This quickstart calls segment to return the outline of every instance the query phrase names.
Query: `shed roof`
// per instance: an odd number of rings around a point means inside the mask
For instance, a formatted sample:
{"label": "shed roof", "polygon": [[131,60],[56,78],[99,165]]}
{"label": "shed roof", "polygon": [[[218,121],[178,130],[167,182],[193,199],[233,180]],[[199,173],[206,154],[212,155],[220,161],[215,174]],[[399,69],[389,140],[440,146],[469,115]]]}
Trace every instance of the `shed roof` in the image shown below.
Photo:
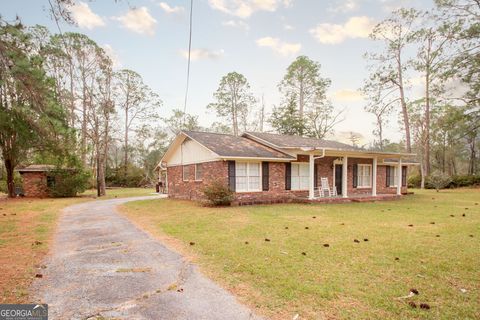
{"label": "shed roof", "polygon": [[35,164],[34,165],[30,165],[26,167],[22,168],[17,168],[19,169],[15,170],[21,173],[30,172],[44,172],[53,170],[57,167],[54,165]]}

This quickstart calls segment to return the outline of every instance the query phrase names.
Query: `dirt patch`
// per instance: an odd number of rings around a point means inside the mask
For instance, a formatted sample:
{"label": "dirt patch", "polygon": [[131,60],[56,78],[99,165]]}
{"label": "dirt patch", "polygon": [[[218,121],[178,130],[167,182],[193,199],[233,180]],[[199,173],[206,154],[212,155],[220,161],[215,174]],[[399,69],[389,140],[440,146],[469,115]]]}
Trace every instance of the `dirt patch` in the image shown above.
{"label": "dirt patch", "polygon": [[23,211],[13,209],[26,201],[22,199],[6,200],[3,204],[8,206],[1,211],[7,214],[8,221],[0,221],[0,224],[6,225],[13,231],[1,233],[1,239],[4,240],[0,248],[0,285],[1,299],[2,303],[20,303],[27,302],[28,298],[28,288],[35,276],[36,272],[36,266],[38,267],[46,253],[51,239],[50,235],[46,235],[46,239],[38,239],[35,229],[39,226],[40,213],[33,211]]}

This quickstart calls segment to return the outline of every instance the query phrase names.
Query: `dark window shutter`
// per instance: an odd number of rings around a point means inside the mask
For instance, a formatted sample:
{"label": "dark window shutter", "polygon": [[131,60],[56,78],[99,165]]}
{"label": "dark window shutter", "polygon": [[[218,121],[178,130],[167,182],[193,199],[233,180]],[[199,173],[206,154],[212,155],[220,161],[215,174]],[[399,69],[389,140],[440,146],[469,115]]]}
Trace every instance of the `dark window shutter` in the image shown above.
{"label": "dark window shutter", "polygon": [[314,168],[314,187],[317,188],[318,186],[318,167],[315,163]]}
{"label": "dark window shutter", "polygon": [[386,167],[386,187],[390,187],[390,166],[386,166],[385,169]]}
{"label": "dark window shutter", "polygon": [[229,189],[234,192],[235,192],[236,184],[236,172],[235,161],[228,161],[228,181]]}
{"label": "dark window shutter", "polygon": [[402,185],[403,187],[407,186],[407,168],[406,166],[402,166]]}
{"label": "dark window shutter", "polygon": [[285,163],[285,190],[291,190],[291,163]]}
{"label": "dark window shutter", "polygon": [[269,189],[269,162],[262,162],[262,190],[264,191],[268,191]]}
{"label": "dark window shutter", "polygon": [[353,188],[356,188],[358,184],[358,164],[353,164],[352,169],[353,167]]}

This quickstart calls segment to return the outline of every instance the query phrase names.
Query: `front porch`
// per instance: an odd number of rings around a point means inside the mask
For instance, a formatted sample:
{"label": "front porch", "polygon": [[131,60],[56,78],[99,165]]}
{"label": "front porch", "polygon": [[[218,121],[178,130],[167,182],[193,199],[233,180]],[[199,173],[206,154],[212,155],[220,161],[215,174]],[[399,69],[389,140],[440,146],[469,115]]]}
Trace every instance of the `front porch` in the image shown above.
{"label": "front porch", "polygon": [[[374,153],[370,154],[351,154],[348,152],[330,151],[322,149],[320,150],[309,150],[307,155],[303,156],[303,161],[308,162],[308,200],[319,202],[342,202],[338,199],[351,199],[346,202],[357,201],[367,201],[384,200],[400,197],[406,189],[406,167],[399,155],[393,159],[381,157]],[[379,167],[383,168],[380,176],[379,174]]]}

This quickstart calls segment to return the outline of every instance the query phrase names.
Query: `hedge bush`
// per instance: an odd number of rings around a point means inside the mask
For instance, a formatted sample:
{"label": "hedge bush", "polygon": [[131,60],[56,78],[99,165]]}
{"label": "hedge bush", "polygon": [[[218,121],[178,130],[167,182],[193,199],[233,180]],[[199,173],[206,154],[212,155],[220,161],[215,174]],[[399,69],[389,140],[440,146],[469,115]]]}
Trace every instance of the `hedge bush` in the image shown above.
{"label": "hedge bush", "polygon": [[452,181],[451,177],[443,173],[434,173],[426,178],[425,185],[436,190],[438,193],[440,189],[443,189],[447,188]]}
{"label": "hedge bush", "polygon": [[86,172],[79,169],[75,170],[67,169],[56,169],[48,172],[48,176],[54,177],[54,185],[49,187],[50,192],[53,197],[73,197],[80,193],[84,192],[89,185],[89,181],[90,175]]}
{"label": "hedge bush", "polygon": [[[450,181],[448,183],[444,188],[452,188],[467,187],[471,187],[480,186],[480,175],[455,175],[450,177]],[[415,175],[408,178],[408,188],[419,188],[421,184],[421,175]],[[434,183],[433,185],[432,180],[432,176],[427,176],[425,179],[425,189],[435,189]]]}
{"label": "hedge bush", "polygon": [[124,167],[116,169],[107,168],[105,180],[108,187],[143,187],[148,185],[144,179],[144,175],[142,169],[134,166],[129,166],[127,169],[127,173],[126,177]]}
{"label": "hedge bush", "polygon": [[234,199],[234,193],[229,189],[227,185],[219,181],[214,181],[204,188],[203,192],[207,199],[210,204],[216,206],[227,206],[231,204]]}
{"label": "hedge bush", "polygon": [[419,175],[415,175],[408,177],[407,182],[408,189],[409,188],[420,188],[421,184],[421,176]]}
{"label": "hedge bush", "polygon": [[452,176],[452,180],[449,186],[451,188],[474,186],[480,185],[480,175],[454,175],[456,176]]}

